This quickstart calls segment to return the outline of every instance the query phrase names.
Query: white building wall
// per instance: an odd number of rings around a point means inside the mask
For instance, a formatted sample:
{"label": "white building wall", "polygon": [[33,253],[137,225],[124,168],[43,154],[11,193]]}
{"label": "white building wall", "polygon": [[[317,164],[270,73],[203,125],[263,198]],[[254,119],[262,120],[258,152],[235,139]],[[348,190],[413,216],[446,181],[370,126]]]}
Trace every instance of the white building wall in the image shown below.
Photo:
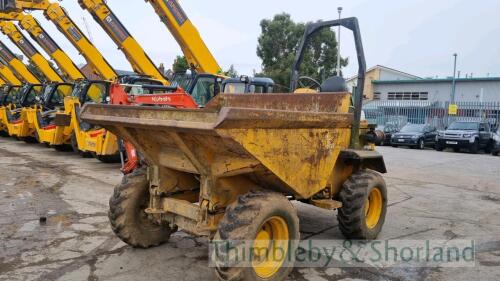
{"label": "white building wall", "polygon": [[[374,92],[381,93],[381,100],[388,100],[388,92],[428,92],[429,96],[429,101],[449,101],[451,97],[451,90],[452,86],[451,83],[445,82],[434,83],[429,82],[427,83],[421,83],[381,84],[374,84]],[[457,82],[455,100],[457,101],[471,101],[500,102],[500,81],[469,81],[467,82]],[[481,99],[481,92],[483,93]]]}

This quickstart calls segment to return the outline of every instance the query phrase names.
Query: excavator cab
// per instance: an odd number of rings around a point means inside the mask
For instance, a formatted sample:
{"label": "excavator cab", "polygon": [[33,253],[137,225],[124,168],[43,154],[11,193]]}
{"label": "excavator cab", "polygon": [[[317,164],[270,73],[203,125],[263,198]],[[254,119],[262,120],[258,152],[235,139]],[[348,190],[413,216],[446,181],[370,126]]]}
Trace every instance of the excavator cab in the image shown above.
{"label": "excavator cab", "polygon": [[275,83],[271,78],[263,77],[256,77],[242,76],[239,78],[229,78],[223,81],[222,86],[222,92],[225,93],[237,94],[246,93],[256,93],[260,94],[263,93],[272,93],[274,89]]}
{"label": "excavator cab", "polygon": [[74,84],[70,83],[51,83],[46,86],[43,94],[39,102],[44,111],[56,110],[64,107],[64,99],[66,96],[70,96],[73,90]]}

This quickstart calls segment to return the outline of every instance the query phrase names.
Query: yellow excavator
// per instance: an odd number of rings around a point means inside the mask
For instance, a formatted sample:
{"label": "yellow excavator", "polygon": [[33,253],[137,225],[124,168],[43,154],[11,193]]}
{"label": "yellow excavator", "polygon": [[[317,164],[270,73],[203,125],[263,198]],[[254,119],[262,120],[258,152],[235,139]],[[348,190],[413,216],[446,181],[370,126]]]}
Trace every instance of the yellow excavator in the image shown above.
{"label": "yellow excavator", "polygon": [[[43,11],[46,18],[54,23],[57,27],[81,53],[85,58],[96,74],[100,76],[103,80],[95,81],[82,81],[80,87],[75,87],[71,97],[64,98],[64,112],[58,112],[55,117],[55,123],[46,129],[54,130],[53,138],[50,144],[58,148],[68,144],[72,145],[73,149],[85,155],[94,154],[99,160],[107,162],[111,158],[116,159],[118,150],[116,138],[113,134],[108,134],[105,130],[87,126],[81,123],[78,116],[81,102],[90,101],[102,103],[106,103],[107,88],[107,84],[119,78],[119,76],[98,50],[83,33],[72,20],[64,9],[57,3],[52,3],[46,0],[36,1],[17,1],[9,0],[3,2],[2,12],[8,13],[15,12],[20,13],[26,10],[39,10]],[[83,91],[84,89],[86,98],[82,99],[82,93],[77,91]]]}
{"label": "yellow excavator", "polygon": [[85,79],[85,76],[71,59],[49,35],[32,15],[21,12],[0,12],[0,19],[6,21],[17,21],[20,27],[28,32],[33,40],[35,40],[53,60],[57,65],[64,76],[72,83],[63,82],[51,83],[45,88],[43,96],[39,103],[42,108],[34,109],[28,109],[28,118],[30,125],[36,129],[35,136],[39,142],[53,146],[57,149],[63,149],[67,146],[59,144],[64,142],[63,137],[57,137],[55,127],[50,120],[54,119],[54,114],[64,106],[63,102],[65,97],[71,94],[73,87],[73,82]]}
{"label": "yellow excavator", "polygon": [[51,65],[49,62],[36,48],[21,32],[17,26],[11,21],[5,21],[1,20],[0,23],[0,29],[4,35],[6,35],[22,52],[40,71],[45,77],[48,81],[53,82],[64,82],[64,80]]}
{"label": "yellow excavator", "polygon": [[29,70],[27,66],[2,42],[0,42],[0,56],[1,60],[7,62],[8,66],[19,76],[24,84],[17,95],[18,96],[15,108],[3,107],[0,108],[0,118],[4,127],[10,136],[21,138],[29,142],[34,142],[34,139],[30,137],[30,129],[27,127],[22,125],[27,118],[27,112],[21,108],[33,106],[36,102],[36,98],[42,94],[44,86],[39,78]]}
{"label": "yellow excavator", "polygon": [[[56,100],[61,100],[71,93],[72,85],[65,83],[63,77],[53,68],[49,62],[36,48],[20,31],[16,25],[10,21],[0,21],[0,29],[23,53],[39,70],[45,79],[45,84],[41,92],[36,93],[35,101],[26,103],[26,107],[21,109],[20,118],[13,121],[9,133],[16,137],[30,141],[38,141],[38,132],[36,124],[37,118],[37,113],[44,117],[52,114],[51,110],[55,110]],[[44,102],[46,98],[53,102]]]}

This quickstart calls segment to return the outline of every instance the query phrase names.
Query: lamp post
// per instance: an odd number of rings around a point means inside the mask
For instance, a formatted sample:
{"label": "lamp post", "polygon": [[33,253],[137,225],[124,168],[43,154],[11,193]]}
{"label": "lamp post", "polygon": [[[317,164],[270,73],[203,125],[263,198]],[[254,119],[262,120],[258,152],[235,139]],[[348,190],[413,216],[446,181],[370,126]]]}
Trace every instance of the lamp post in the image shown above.
{"label": "lamp post", "polygon": [[454,58],[454,65],[453,76],[452,85],[451,100],[451,104],[453,104],[455,103],[455,99],[456,83],[456,76],[457,58],[457,53],[455,53],[453,54]]}
{"label": "lamp post", "polygon": [[[341,37],[340,35],[341,31],[341,27],[339,24],[338,29],[338,44],[337,61],[337,76],[341,76],[340,72],[341,70],[341,64],[340,47],[340,43]],[[338,7],[339,21],[341,18],[341,14],[343,9],[342,7]]]}

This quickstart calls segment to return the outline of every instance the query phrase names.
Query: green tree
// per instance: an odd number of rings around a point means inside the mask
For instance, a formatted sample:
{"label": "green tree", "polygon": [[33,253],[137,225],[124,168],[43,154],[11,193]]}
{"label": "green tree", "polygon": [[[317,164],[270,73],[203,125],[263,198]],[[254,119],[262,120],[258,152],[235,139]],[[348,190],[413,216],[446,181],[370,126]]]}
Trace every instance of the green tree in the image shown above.
{"label": "green tree", "polygon": [[239,76],[238,72],[237,71],[234,66],[234,65],[231,64],[228,70],[223,72],[224,75],[230,77],[235,78]]}
{"label": "green tree", "polygon": [[[299,43],[304,33],[306,24],[302,23],[295,23],[289,14],[284,13],[275,15],[273,19],[265,19],[260,22],[261,34],[258,39],[257,55],[262,59],[262,72],[257,75],[271,77],[277,85],[276,89],[279,91],[287,91],[290,83],[291,69]],[[304,57],[300,70],[301,76],[309,76],[317,80],[321,81],[330,76],[334,76],[337,62],[337,44],[335,32],[330,29],[324,29],[312,38]],[[342,66],[348,65],[348,59],[341,59]]]}
{"label": "green tree", "polygon": [[174,61],[172,68],[174,73],[181,73],[185,72],[190,68],[187,60],[185,56],[177,56],[175,60]]}

